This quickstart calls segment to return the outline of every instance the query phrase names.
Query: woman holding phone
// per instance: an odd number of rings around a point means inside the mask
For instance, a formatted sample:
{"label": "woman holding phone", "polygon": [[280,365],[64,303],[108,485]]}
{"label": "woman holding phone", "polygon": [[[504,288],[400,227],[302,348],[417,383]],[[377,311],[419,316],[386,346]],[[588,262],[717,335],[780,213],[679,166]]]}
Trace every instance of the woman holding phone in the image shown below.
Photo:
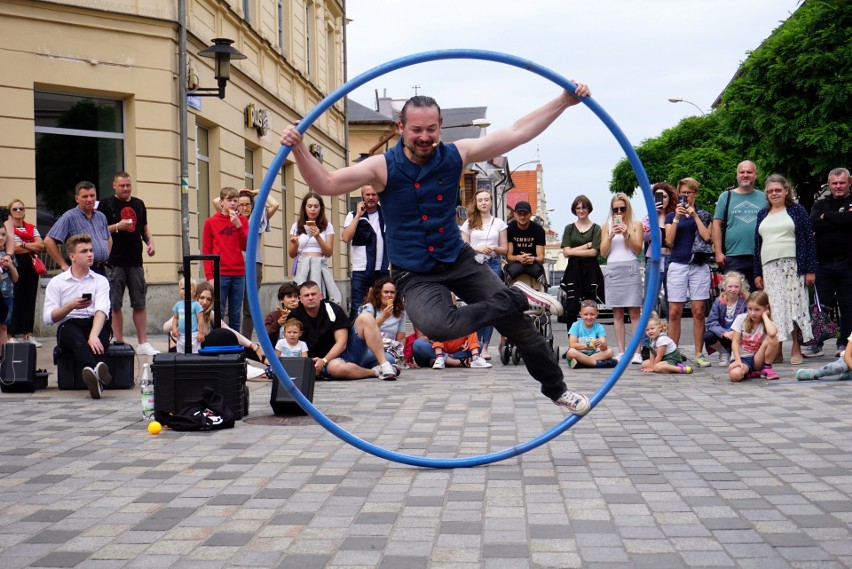
{"label": "woman holding phone", "polygon": [[703,355],[706,306],[706,302],[710,297],[711,278],[709,264],[713,252],[710,241],[712,217],[710,213],[695,207],[695,202],[700,185],[694,178],[684,178],[678,182],[678,202],[674,212],[666,215],[665,232],[665,242],[671,249],[671,255],[667,278],[667,291],[669,304],[668,335],[676,344],[680,345],[681,321],[685,301],[691,301],[695,354],[694,363],[700,367],[709,367],[712,363]]}
{"label": "woman holding phone", "polygon": [[339,304],[341,300],[341,294],[328,267],[328,259],[333,255],[334,241],[334,228],[326,218],[324,201],[319,194],[309,191],[302,200],[298,218],[291,228],[288,249],[289,258],[295,259],[293,267],[294,282],[299,285],[309,280],[319,283],[324,298]]}
{"label": "woman holding phone", "polygon": [[[625,336],[624,311],[628,310],[632,324],[639,321],[643,292],[641,272],[637,256],[642,252],[643,236],[642,224],[638,221],[634,221],[629,199],[624,193],[618,192],[611,199],[611,211],[602,231],[600,254],[607,259],[607,270],[604,278],[606,294],[606,303],[613,311],[615,333],[619,351],[615,359],[623,357],[626,345]],[[641,356],[637,352],[631,355],[631,363],[642,364]]]}

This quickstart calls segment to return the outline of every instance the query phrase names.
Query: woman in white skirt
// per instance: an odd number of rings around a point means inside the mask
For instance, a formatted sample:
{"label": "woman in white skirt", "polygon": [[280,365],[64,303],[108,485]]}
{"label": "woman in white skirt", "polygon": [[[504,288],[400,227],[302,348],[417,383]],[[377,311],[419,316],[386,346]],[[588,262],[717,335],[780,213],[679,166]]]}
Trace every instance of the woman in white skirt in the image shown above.
{"label": "woman in white skirt", "polygon": [[[616,359],[620,359],[624,353],[626,344],[625,337],[624,312],[626,308],[634,325],[639,321],[643,295],[643,287],[640,266],[636,256],[642,252],[643,242],[643,230],[641,222],[634,220],[629,199],[624,193],[619,192],[614,195],[611,201],[611,211],[602,230],[600,253],[607,261],[607,269],[604,279],[607,306],[613,310],[615,332],[619,350]],[[632,363],[641,364],[641,357],[638,352],[631,355]],[[642,333],[634,329],[634,333]]]}
{"label": "woman in white skirt", "polygon": [[795,328],[801,329],[803,341],[809,342],[813,337],[810,321],[808,286],[814,284],[817,265],[815,243],[812,226],[807,210],[802,206],[794,202],[793,190],[789,182],[780,174],[772,174],[766,179],[765,190],[768,206],[760,210],[757,217],[754,260],[755,282],[758,288],[763,288],[769,297],[772,308],[772,320],[777,326],[779,343],[792,337],[791,365],[799,365],[803,362],[802,355]]}

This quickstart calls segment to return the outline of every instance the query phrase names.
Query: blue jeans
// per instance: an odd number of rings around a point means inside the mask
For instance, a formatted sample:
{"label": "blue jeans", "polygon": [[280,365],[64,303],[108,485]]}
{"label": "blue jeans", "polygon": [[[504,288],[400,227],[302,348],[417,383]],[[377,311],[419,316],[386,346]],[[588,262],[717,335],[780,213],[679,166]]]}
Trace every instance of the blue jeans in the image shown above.
{"label": "blue jeans", "polygon": [[[566,390],[561,369],[554,355],[525,312],[529,305],[525,296],[519,289],[506,286],[489,267],[475,262],[473,249],[466,245],[461,250],[455,262],[438,264],[430,273],[417,273],[398,268],[393,269],[393,278],[399,294],[403,294],[407,314],[415,326],[433,340],[444,341],[465,336],[488,325],[492,325],[517,346],[531,376],[540,383],[542,393],[552,399],[558,399]],[[460,307],[452,304],[451,291],[467,304]]]}
{"label": "blue jeans", "polygon": [[220,276],[220,289],[219,293],[222,306],[219,312],[223,318],[227,312],[227,324],[232,330],[239,331],[241,326],[242,316],[241,311],[245,285],[245,275],[240,276]]}
{"label": "blue jeans", "polygon": [[849,336],[852,331],[852,264],[845,260],[831,261],[819,262],[816,274],[816,288],[821,305],[839,307],[838,315],[840,335],[837,339],[837,350],[844,350]]}
{"label": "blue jeans", "polygon": [[359,307],[364,303],[364,299],[370,287],[380,278],[389,276],[389,271],[381,271],[377,270],[372,273],[372,278],[367,278],[367,271],[352,271],[350,279],[350,293],[350,311],[349,313],[350,321],[354,321],[357,316]]}
{"label": "blue jeans", "polygon": [[[433,348],[430,340],[423,338],[418,338],[412,345],[413,360],[421,367],[430,367],[438,355]],[[472,352],[468,350],[462,350],[451,353],[444,353],[444,356],[459,359],[469,358],[472,357]]]}
{"label": "blue jeans", "polygon": [[[489,325],[479,330],[477,336],[481,347],[485,348],[490,343],[493,333],[494,327]],[[500,258],[495,256],[488,259],[485,265],[489,267],[498,277],[502,282],[504,278],[501,266]]]}

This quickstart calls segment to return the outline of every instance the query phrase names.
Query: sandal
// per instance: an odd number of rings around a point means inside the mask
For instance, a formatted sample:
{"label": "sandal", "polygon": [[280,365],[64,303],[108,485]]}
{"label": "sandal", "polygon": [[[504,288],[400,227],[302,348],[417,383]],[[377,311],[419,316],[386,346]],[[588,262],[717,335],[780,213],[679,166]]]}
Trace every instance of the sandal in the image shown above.
{"label": "sandal", "polygon": [[799,355],[795,355],[790,358],[790,364],[794,366],[797,366],[802,365],[804,361],[803,356]]}

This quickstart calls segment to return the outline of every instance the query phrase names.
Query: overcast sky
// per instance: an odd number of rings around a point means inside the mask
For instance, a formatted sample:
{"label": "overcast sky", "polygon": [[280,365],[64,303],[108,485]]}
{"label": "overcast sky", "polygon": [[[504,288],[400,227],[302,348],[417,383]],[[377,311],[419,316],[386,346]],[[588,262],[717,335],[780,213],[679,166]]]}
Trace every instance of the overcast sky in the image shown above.
{"label": "overcast sky", "polygon": [[[572,0],[541,0],[522,2],[503,0],[434,0],[414,4],[392,0],[347,0],[348,78],[396,58],[425,51],[464,48],[499,51],[530,60],[564,77],[590,83],[593,97],[615,121],[634,146],[698,112],[691,104],[667,102],[670,97],[685,98],[706,112],[744,60],[798,5],[800,0],[598,0],[589,3]],[[556,96],[560,88],[554,83],[508,65],[476,60],[427,62],[383,75],[352,93],[351,98],[373,109],[376,89],[395,99],[412,97],[414,84],[420,86],[419,93],[435,97],[442,107],[487,106],[491,129],[507,127],[516,119]],[[577,106],[564,113],[543,135],[508,154],[512,169],[536,156],[542,160],[546,196],[553,229],[561,233],[566,224],[574,221],[569,204],[580,192],[590,196],[595,208],[591,218],[602,224],[611,198],[608,189],[612,170],[624,153],[610,133],[590,110]],[[644,201],[637,197],[633,205],[644,215]]]}

